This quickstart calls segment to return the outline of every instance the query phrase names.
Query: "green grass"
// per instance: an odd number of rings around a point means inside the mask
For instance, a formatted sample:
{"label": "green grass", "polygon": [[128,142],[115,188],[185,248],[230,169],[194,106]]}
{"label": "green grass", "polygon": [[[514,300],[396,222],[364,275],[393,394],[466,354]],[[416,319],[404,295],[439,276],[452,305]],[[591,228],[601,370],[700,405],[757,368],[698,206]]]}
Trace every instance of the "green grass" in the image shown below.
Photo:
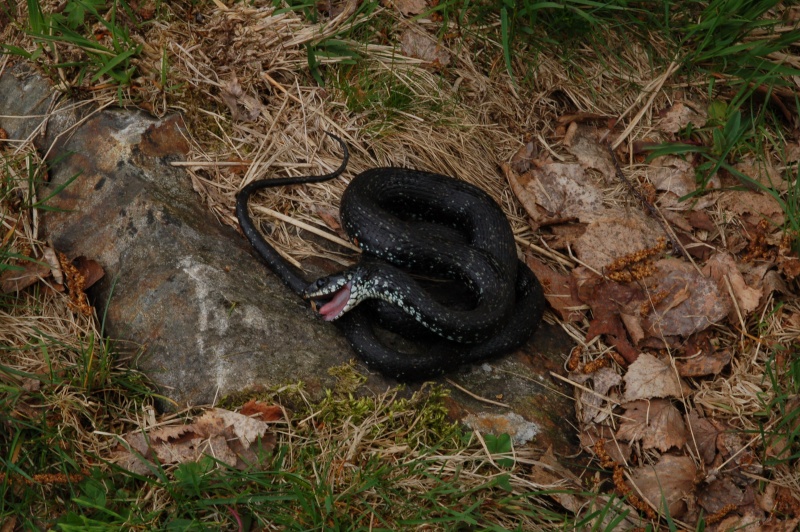
{"label": "green grass", "polygon": [[105,1],[101,0],[67,0],[62,12],[44,12],[38,0],[27,0],[28,19],[21,23],[21,29],[27,33],[37,45],[33,52],[8,44],[0,45],[4,53],[13,54],[38,63],[60,81],[64,90],[78,89],[101,83],[110,83],[122,90],[130,85],[136,69],[131,61],[141,52],[141,45],[135,44],[131,38],[131,28],[136,28],[135,15],[124,0]]}

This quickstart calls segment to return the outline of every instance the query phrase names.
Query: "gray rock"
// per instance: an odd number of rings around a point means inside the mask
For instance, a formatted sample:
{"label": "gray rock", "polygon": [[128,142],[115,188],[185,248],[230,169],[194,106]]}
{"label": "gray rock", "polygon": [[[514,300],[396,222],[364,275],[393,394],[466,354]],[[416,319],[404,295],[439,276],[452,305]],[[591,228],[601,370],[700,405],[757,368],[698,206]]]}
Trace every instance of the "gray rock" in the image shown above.
{"label": "gray rock", "polygon": [[[0,124],[14,140],[36,135],[39,148],[48,153],[51,181],[40,196],[71,180],[68,186],[48,202],[58,211],[46,213],[44,225],[49,240],[69,257],[85,256],[100,262],[107,274],[91,291],[100,316],[105,315],[104,331],[120,345],[142,350],[134,361],[165,394],[179,405],[208,403],[222,396],[256,386],[270,386],[301,381],[317,397],[336,382],[327,369],[346,363],[355,356],[335,327],[321,321],[255,257],[245,239],[231,228],[220,224],[201,203],[184,172],[168,164],[189,152],[179,116],[156,119],[138,111],[114,109],[83,116],[63,101],[44,124],[42,118],[56,99],[46,81],[25,65],[17,65],[0,76]],[[500,360],[462,370],[451,376],[475,394],[504,401],[525,419],[538,425],[537,444],[552,444],[565,451],[573,449],[563,414],[573,409],[563,395],[572,393],[550,378],[548,370],[560,371],[563,347],[569,342],[546,325],[524,349]],[[508,410],[488,405],[456,390],[450,405],[453,418]],[[382,391],[395,383],[371,374],[365,390]]]}

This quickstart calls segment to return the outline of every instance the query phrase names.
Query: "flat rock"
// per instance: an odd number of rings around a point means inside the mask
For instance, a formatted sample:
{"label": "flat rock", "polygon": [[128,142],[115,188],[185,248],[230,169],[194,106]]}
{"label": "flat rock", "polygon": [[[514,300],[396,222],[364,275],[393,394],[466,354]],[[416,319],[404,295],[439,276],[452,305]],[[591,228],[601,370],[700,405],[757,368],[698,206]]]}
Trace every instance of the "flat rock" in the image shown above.
{"label": "flat rock", "polygon": [[[169,162],[183,159],[189,148],[179,115],[157,119],[139,111],[116,109],[99,111],[62,102],[43,78],[26,65],[17,65],[0,75],[0,125],[12,140],[34,137],[50,164],[50,183],[39,192],[41,198],[67,183],[47,204],[57,209],[43,216],[47,240],[71,259],[82,255],[100,262],[107,275],[90,290],[99,316],[104,316],[104,331],[119,346],[133,346],[135,364],[177,405],[206,404],[226,395],[251,388],[302,382],[315,398],[336,384],[328,369],[350,362],[355,356],[336,328],[321,321],[256,258],[243,236],[214,218],[191,187],[187,174]],[[571,391],[550,377],[549,371],[559,372],[569,339],[557,328],[544,325],[527,346],[512,355],[485,364],[460,369],[448,377],[474,394],[508,404],[511,409],[493,406],[455,389],[449,407],[454,418],[475,420],[510,419],[539,445],[550,445],[567,454],[574,449],[574,438],[564,422],[572,417]],[[397,383],[370,373],[364,393],[383,391]],[[367,369],[360,363],[355,368],[367,375]],[[420,385],[408,386],[408,394]]]}

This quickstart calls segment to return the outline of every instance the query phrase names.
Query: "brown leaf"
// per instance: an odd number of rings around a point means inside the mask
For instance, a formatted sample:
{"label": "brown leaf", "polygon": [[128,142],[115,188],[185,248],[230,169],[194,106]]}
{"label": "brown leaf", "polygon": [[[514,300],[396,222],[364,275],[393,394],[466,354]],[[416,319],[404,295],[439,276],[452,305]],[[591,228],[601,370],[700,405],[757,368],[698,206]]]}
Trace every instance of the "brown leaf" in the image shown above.
{"label": "brown leaf", "polygon": [[584,423],[600,423],[608,417],[613,406],[604,405],[606,396],[611,388],[619,385],[622,381],[621,376],[612,368],[604,367],[590,374],[578,373],[571,373],[569,378],[580,385],[592,380],[594,393],[585,392],[579,388],[575,389],[576,410],[580,421]]}
{"label": "brown leaf", "polygon": [[713,514],[719,512],[726,506],[730,504],[741,505],[744,499],[744,492],[739,488],[730,480],[726,478],[719,478],[714,480],[699,490],[697,498],[699,505],[705,510],[707,514]]}
{"label": "brown leaf", "polygon": [[777,227],[782,226],[785,220],[784,212],[780,205],[771,195],[764,192],[732,190],[722,192],[719,200],[719,204],[722,208],[735,213],[744,218],[747,223],[754,226],[762,219],[770,220]]}
{"label": "brown leaf", "polygon": [[706,122],[706,117],[704,112],[699,112],[682,102],[677,102],[673,105],[660,113],[661,119],[658,123],[657,128],[663,132],[675,134],[691,123],[696,129],[704,126]]}
{"label": "brown leaf", "polygon": [[662,232],[657,222],[637,211],[631,211],[626,213],[616,214],[610,214],[589,223],[584,234],[575,242],[574,247],[576,253],[581,260],[590,267],[598,271],[603,271],[606,267],[619,258],[630,255],[643,250],[655,247]]}
{"label": "brown leaf", "polygon": [[507,164],[501,165],[513,191],[535,224],[540,225],[547,225],[573,219],[583,222],[588,222],[596,219],[606,212],[603,202],[603,195],[601,189],[595,185],[579,164],[533,161],[533,166],[529,172],[519,175]]}
{"label": "brown leaf", "polygon": [[616,435],[619,439],[632,442],[641,440],[644,449],[658,448],[662,453],[673,447],[682,448],[686,441],[686,430],[680,411],[668,400],[660,399],[649,401],[637,401],[624,405],[626,409]]}
{"label": "brown leaf", "polygon": [[717,375],[729,364],[732,359],[730,351],[726,350],[721,352],[701,352],[683,359],[676,359],[675,364],[678,374],[682,377],[700,377],[710,375]]}
{"label": "brown leaf", "polygon": [[51,271],[50,267],[46,264],[27,260],[17,267],[7,270],[0,275],[0,288],[3,293],[18,292],[33,284],[38,280],[47,276]]}
{"label": "brown leaf", "polygon": [[[697,187],[696,183],[694,166],[690,162],[678,157],[670,156],[655,158],[648,174],[648,177],[657,190],[661,191],[670,192],[680,198],[695,191]],[[693,206],[691,202],[683,202],[684,210],[690,209]],[[681,205],[679,202],[675,205]]]}
{"label": "brown leaf", "polygon": [[[731,254],[726,252],[722,252],[711,256],[703,268],[703,273],[715,281],[722,297],[730,300],[730,292],[728,288],[729,283],[739,309],[744,317],[750,315],[758,306],[764,290],[748,287],[743,276],[737,266],[736,262]],[[730,305],[729,319],[736,324],[738,318],[735,306]]]}
{"label": "brown leaf", "polygon": [[585,450],[594,454],[594,446],[599,439],[604,440],[603,448],[610,458],[620,465],[627,464],[631,454],[631,447],[629,444],[617,441],[612,428],[604,425],[592,425],[580,432],[579,439],[581,444]]}
{"label": "brown leaf", "polygon": [[635,361],[639,352],[629,341],[620,314],[620,309],[626,307],[633,301],[643,300],[643,294],[638,286],[634,284],[623,284],[605,281],[594,286],[586,295],[585,301],[592,309],[593,318],[589,325],[586,338],[588,341],[603,333],[622,356],[629,362]]}
{"label": "brown leaf", "polygon": [[768,188],[773,188],[784,193],[788,188],[789,184],[782,176],[776,168],[767,161],[757,161],[754,157],[749,156],[735,164],[734,168],[743,174],[758,182]]}
{"label": "brown leaf", "polygon": [[281,407],[276,405],[265,405],[253,399],[244,404],[240,410],[240,414],[249,417],[256,418],[264,422],[275,421],[283,418],[283,411]]}
{"label": "brown leaf", "polygon": [[526,256],[526,263],[532,270],[543,286],[545,298],[555,312],[567,323],[577,322],[583,319],[584,313],[582,309],[583,303],[572,296],[571,287],[570,276],[556,272],[545,264],[530,256]]}
{"label": "brown leaf", "polygon": [[447,66],[451,61],[449,52],[445,49],[432,37],[422,30],[407,29],[399,38],[401,51],[405,56],[417,58],[430,63],[438,67]]}
{"label": "brown leaf", "polygon": [[681,397],[681,384],[673,369],[670,365],[647,353],[643,353],[629,366],[624,378],[625,384],[624,399],[629,402],[644,399],[675,397]]}
{"label": "brown leaf", "polygon": [[649,336],[659,339],[674,336],[687,336],[703,330],[723,319],[728,313],[729,307],[721,296],[715,282],[701,275],[689,264],[676,259],[662,259],[656,263],[657,273],[647,280],[648,290],[655,297],[656,305],[643,320],[643,328]]}
{"label": "brown leaf", "polygon": [[426,4],[425,0],[394,0],[393,3],[395,7],[399,10],[401,14],[407,17],[411,15],[416,15],[422,12],[426,8]]}
{"label": "brown leaf", "polygon": [[78,271],[84,278],[84,290],[89,288],[102,278],[105,274],[104,270],[97,261],[80,256],[72,261],[74,266],[78,269]]}
{"label": "brown leaf", "polygon": [[606,130],[599,131],[596,127],[584,125],[579,125],[575,134],[568,145],[568,149],[578,160],[581,165],[585,168],[591,168],[599,171],[605,179],[613,178],[616,174],[616,170],[607,147],[597,139],[601,137],[608,131]]}
{"label": "brown leaf", "polygon": [[533,161],[537,154],[536,148],[533,142],[529,141],[518,149],[518,150],[514,155],[509,163],[510,166],[516,174],[522,174],[528,171],[531,167]]}
{"label": "brown leaf", "polygon": [[689,445],[696,450],[699,455],[707,465],[713,462],[717,452],[716,441],[719,431],[714,425],[706,419],[700,417],[695,410],[692,410],[687,417],[690,435],[689,436]]}
{"label": "brown leaf", "polygon": [[663,455],[656,465],[639,467],[632,472],[631,481],[635,487],[651,505],[661,513],[670,515],[673,519],[682,517],[686,510],[686,503],[682,500],[693,493],[696,470],[694,463],[691,458],[668,455]]}
{"label": "brown leaf", "polygon": [[252,122],[256,120],[261,113],[263,106],[259,100],[252,96],[245,94],[237,79],[235,78],[228,82],[220,89],[220,96],[230,111],[232,119],[236,121]]}

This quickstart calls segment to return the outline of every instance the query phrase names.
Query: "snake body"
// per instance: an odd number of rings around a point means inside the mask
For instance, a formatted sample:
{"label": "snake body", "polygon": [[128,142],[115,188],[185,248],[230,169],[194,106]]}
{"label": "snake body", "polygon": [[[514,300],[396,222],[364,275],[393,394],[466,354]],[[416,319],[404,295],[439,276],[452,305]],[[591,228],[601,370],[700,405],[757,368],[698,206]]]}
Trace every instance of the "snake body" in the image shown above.
{"label": "snake body", "polygon": [[[247,210],[248,197],[261,188],[324,181],[341,175],[348,162],[348,150],[341,138],[328,134],[340,143],[345,155],[339,168],[328,175],[260,180],[245,186],[237,196],[236,213],[243,232],[270,269],[299,296],[326,303],[319,308],[320,315],[340,328],[356,352],[369,367],[398,380],[413,380],[439,375],[462,364],[478,362],[507,352],[524,343],[540,322],[544,306],[542,288],[526,264],[517,260],[512,231],[500,207],[481,189],[454,178],[427,172],[393,167],[373,168],[355,176],[343,194],[340,211],[343,228],[363,251],[362,259],[353,267],[309,284],[299,271],[285,261],[256,230]],[[452,306],[441,302],[420,286],[414,275],[433,276],[463,285],[471,295],[471,305]],[[393,330],[425,329],[434,340],[425,342],[421,353],[401,352],[385,343],[374,328],[378,322]]]}

